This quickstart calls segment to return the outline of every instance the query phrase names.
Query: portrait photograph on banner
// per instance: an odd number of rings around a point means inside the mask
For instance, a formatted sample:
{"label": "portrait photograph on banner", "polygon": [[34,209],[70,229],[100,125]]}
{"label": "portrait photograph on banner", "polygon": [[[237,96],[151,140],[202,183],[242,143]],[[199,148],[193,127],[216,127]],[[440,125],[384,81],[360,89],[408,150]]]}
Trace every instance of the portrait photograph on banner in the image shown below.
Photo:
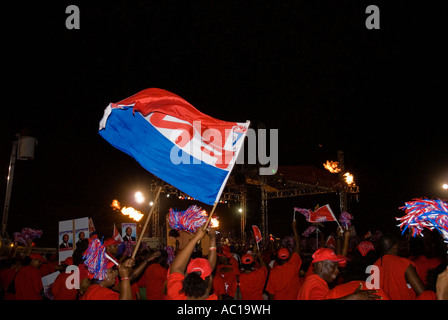
{"label": "portrait photograph on banner", "polygon": [[122,223],[122,235],[123,241],[130,241],[133,243],[137,242],[136,241],[137,233],[137,224],[135,223]]}

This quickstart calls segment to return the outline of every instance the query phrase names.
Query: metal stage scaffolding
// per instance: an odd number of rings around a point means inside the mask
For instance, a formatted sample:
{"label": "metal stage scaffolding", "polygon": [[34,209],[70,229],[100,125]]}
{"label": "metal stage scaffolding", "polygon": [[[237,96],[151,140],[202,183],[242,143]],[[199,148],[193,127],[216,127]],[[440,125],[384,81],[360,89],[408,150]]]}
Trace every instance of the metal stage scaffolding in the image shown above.
{"label": "metal stage scaffolding", "polygon": [[[280,166],[274,175],[262,176],[258,174],[258,167],[254,166],[250,167],[245,165],[237,165],[229,178],[226,186],[220,198],[220,203],[229,202],[236,202],[240,204],[241,222],[240,234],[242,239],[246,239],[247,190],[249,185],[260,187],[261,197],[261,230],[263,239],[269,239],[268,200],[273,199],[305,196],[306,195],[313,195],[335,193],[340,194],[340,206],[341,212],[347,211],[347,203],[346,198],[347,194],[358,196],[360,191],[357,185],[347,185],[341,177],[311,166]],[[179,190],[159,179],[155,178],[151,185],[150,190],[155,191],[159,185],[163,185],[162,193],[175,196],[184,199],[194,199]],[[153,213],[152,226],[153,237],[161,236],[160,222],[158,206]]]}

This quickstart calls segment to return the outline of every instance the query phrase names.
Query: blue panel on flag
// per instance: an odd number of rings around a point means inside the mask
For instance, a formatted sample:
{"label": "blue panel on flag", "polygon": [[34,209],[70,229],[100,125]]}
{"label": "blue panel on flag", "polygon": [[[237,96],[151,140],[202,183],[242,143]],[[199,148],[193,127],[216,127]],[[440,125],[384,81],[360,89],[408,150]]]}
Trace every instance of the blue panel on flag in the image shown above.
{"label": "blue panel on flag", "polygon": [[172,152],[176,152],[180,155],[182,151],[174,144],[153,127],[139,112],[134,112],[132,107],[126,107],[122,109],[118,108],[114,108],[108,118],[106,128],[99,131],[100,135],[113,146],[133,157],[141,166],[161,179],[200,201],[212,205],[216,202],[216,197],[229,172],[212,166],[203,162],[197,165],[198,160],[194,159],[188,154],[183,155],[185,158],[189,156],[190,164],[181,163],[176,165],[171,161],[170,156]]}

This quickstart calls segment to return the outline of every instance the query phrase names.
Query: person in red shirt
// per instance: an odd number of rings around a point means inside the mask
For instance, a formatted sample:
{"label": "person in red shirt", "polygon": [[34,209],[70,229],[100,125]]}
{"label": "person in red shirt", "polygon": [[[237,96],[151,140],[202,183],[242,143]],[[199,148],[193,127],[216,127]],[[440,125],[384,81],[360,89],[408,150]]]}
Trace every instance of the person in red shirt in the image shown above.
{"label": "person in red shirt", "polygon": [[51,292],[53,296],[53,300],[77,300],[78,294],[78,289],[74,288],[68,288],[66,284],[67,278],[73,275],[71,272],[65,273],[67,266],[73,265],[73,257],[68,257],[62,262],[63,268],[60,273],[56,278],[51,288]]}
{"label": "person in red shirt", "polygon": [[300,238],[298,233],[296,220],[293,220],[292,226],[295,237],[295,244],[293,253],[291,255],[287,248],[281,248],[278,252],[278,263],[270,272],[266,288],[269,293],[269,299],[274,300],[295,300],[297,297],[299,285],[299,273],[302,261],[299,254],[300,252]]}
{"label": "person in red shirt", "polygon": [[168,269],[167,260],[168,256],[167,251],[161,249],[160,255],[156,261],[147,267],[143,276],[145,278],[146,298],[148,300],[165,300],[166,298],[164,291],[165,285],[167,278]]}
{"label": "person in red shirt", "polygon": [[3,270],[0,275],[0,287],[3,288],[4,292],[3,300],[15,300],[15,284],[14,280],[18,270],[22,267],[21,263],[18,259],[14,258],[9,258],[6,263],[10,267]]}
{"label": "person in red shirt", "polygon": [[438,237],[437,232],[433,232],[427,229],[424,229],[422,237],[412,237],[409,242],[409,245],[411,253],[411,257],[409,258],[415,265],[418,274],[422,281],[425,286],[427,285],[427,278],[428,271],[437,267],[444,262],[446,254],[444,249],[440,246],[439,242],[443,243]]}
{"label": "person in red shirt", "polygon": [[201,226],[190,241],[176,256],[170,268],[167,283],[167,295],[169,300],[217,300],[216,294],[210,294],[213,279],[212,272],[216,265],[216,239],[215,230],[211,229],[209,233],[210,239],[210,247],[208,259],[199,258],[193,259],[189,262],[192,253],[198,241],[205,237],[206,232]]}
{"label": "person in red shirt", "polygon": [[[106,274],[104,280],[92,279],[90,285],[85,293],[82,295],[80,300],[133,300],[132,291],[130,281],[130,276],[132,272],[132,268],[136,261],[131,258],[126,260],[116,268],[112,262],[108,262]],[[114,291],[110,288],[115,285],[117,275],[120,277],[119,292]]]}
{"label": "person in red shirt", "polygon": [[59,262],[56,255],[54,254],[48,254],[45,256],[46,260],[39,269],[41,274],[41,277],[43,277],[50,274],[56,272],[54,271],[58,271],[57,269],[59,265]]}
{"label": "person in red shirt", "polygon": [[45,261],[41,254],[32,254],[28,257],[31,259],[30,264],[26,266],[19,269],[15,278],[15,282],[16,300],[42,300],[43,286],[39,269],[43,262]]}
{"label": "person in red shirt", "polygon": [[213,280],[213,290],[220,300],[224,300],[233,299],[237,288],[237,276],[239,273],[239,264],[237,260],[232,256],[229,246],[222,246],[222,253],[217,253],[218,259],[217,263],[217,267],[215,276]]}
{"label": "person in red shirt", "polygon": [[[324,300],[329,298],[327,296],[330,290],[328,284],[333,282],[337,277],[339,273],[339,269],[338,268],[339,264],[345,262],[346,258],[343,256],[337,256],[334,251],[328,248],[319,248],[313,255],[313,274],[307,277],[302,287],[301,288],[297,298],[299,300]],[[375,296],[376,290],[363,290],[358,281],[357,287],[350,294],[343,296],[336,295],[333,297],[343,300],[369,300],[382,298],[376,295]]]}
{"label": "person in red shirt", "polygon": [[385,235],[379,240],[379,245],[383,256],[376,261],[375,264],[379,269],[380,288],[384,290],[389,297],[393,300],[415,300],[417,296],[424,292],[425,288],[422,281],[418,275],[414,263],[410,260],[406,258],[398,256],[399,243],[397,238],[392,235]]}
{"label": "person in red shirt", "polygon": [[252,254],[247,254],[243,255],[241,259],[242,267],[242,271],[239,276],[239,286],[241,293],[241,300],[263,300],[263,291],[266,281],[268,273],[267,266],[262,257],[260,252],[256,250],[256,256],[260,265],[260,269],[255,269],[254,264],[255,264]]}

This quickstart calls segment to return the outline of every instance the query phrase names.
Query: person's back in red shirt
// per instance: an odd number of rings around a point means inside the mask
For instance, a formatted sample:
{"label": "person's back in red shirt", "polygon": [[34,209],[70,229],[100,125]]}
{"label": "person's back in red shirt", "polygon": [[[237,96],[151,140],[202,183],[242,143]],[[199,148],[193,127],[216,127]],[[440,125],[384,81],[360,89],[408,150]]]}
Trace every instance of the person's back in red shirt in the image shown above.
{"label": "person's back in red shirt", "polygon": [[327,282],[320,277],[320,276],[316,274],[312,274],[306,277],[305,281],[299,291],[297,298],[299,300],[324,300],[329,292],[329,288]]}
{"label": "person's back in red shirt", "polygon": [[167,269],[163,267],[158,263],[154,263],[149,265],[145,271],[144,278],[145,276],[146,298],[148,300],[163,300],[166,298],[164,292],[165,285],[167,278]]}
{"label": "person's back in red shirt", "polygon": [[66,281],[68,277],[72,276],[72,273],[61,272],[56,278],[51,288],[51,291],[55,300],[76,300],[78,295],[78,290],[74,288],[67,288]]}
{"label": "person's back in red shirt", "polygon": [[30,265],[21,268],[17,273],[15,278],[16,300],[43,300],[42,294],[43,288],[41,277],[39,269],[30,264]]}
{"label": "person's back in red shirt", "polygon": [[439,257],[429,258],[428,258],[424,255],[419,255],[421,256],[411,258],[410,260],[414,263],[418,274],[422,281],[425,286],[427,283],[426,279],[428,271],[428,270],[433,269],[440,265],[442,261]]}
{"label": "person's back in red shirt", "polygon": [[301,259],[299,255],[295,252],[293,252],[289,260],[284,264],[275,266],[270,272],[270,273],[266,289],[273,297],[274,300],[293,300],[297,299],[298,290],[299,286],[299,274],[301,263]]}
{"label": "person's back in red shirt", "polygon": [[4,294],[3,300],[15,300],[15,284],[13,281],[16,275],[18,270],[20,267],[20,265],[16,265],[4,270],[3,271],[0,276],[0,283],[1,287],[3,287],[5,291],[5,296]]}
{"label": "person's back in red shirt", "polygon": [[262,266],[261,268],[248,273],[241,272],[239,276],[239,287],[241,292],[241,296],[242,300],[263,300],[263,291],[266,280],[268,273],[267,266]]}
{"label": "person's back in red shirt", "polygon": [[375,262],[375,265],[379,268],[380,288],[393,300],[415,300],[417,296],[414,290],[407,283],[405,275],[407,269],[410,265],[414,265],[413,262],[408,259],[394,255],[386,254]]}
{"label": "person's back in red shirt", "polygon": [[108,288],[101,287],[99,284],[91,284],[80,300],[119,300],[119,293],[116,292]]}
{"label": "person's back in red shirt", "polygon": [[232,265],[218,265],[216,271],[215,277],[213,279],[213,290],[216,295],[224,297],[225,296],[234,297],[237,287],[237,282],[235,270]]}

